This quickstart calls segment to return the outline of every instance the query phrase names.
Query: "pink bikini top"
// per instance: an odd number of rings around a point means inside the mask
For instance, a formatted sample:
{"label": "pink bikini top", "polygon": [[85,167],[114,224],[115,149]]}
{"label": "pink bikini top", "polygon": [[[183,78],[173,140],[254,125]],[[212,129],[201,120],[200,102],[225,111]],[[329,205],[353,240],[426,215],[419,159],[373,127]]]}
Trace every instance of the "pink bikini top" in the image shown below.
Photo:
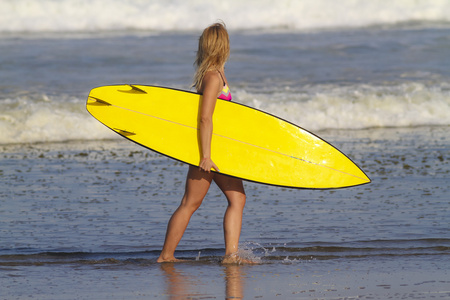
{"label": "pink bikini top", "polygon": [[230,101],[232,100],[232,98],[230,90],[223,77],[220,71],[219,70],[220,77],[221,75],[222,80],[224,83],[223,88],[218,98],[219,99]]}

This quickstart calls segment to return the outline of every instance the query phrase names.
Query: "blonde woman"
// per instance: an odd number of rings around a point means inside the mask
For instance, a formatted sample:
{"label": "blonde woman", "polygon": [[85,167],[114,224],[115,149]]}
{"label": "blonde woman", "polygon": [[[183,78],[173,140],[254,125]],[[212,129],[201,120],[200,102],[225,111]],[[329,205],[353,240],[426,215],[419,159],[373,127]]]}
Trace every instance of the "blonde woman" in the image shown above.
{"label": "blonde woman", "polygon": [[201,159],[199,167],[189,166],[186,182],[185,193],[179,206],[170,219],[168,225],[163,249],[157,261],[162,262],[178,262],[174,255],[175,250],[183,235],[192,215],[200,206],[213,180],[219,187],[226,197],[228,203],[223,222],[225,245],[225,256],[222,263],[237,263],[244,262],[237,254],[243,214],[246,198],[242,180],[211,172],[211,168],[219,173],[219,167],[213,161],[214,153],[211,153],[211,144],[213,128],[212,118],[217,99],[231,100],[231,95],[224,71],[224,66],[229,56],[230,50],[228,34],[224,24],[216,23],[206,28],[200,37],[196,60],[196,71],[194,79],[194,86],[203,97],[201,103],[199,121],[199,132]]}

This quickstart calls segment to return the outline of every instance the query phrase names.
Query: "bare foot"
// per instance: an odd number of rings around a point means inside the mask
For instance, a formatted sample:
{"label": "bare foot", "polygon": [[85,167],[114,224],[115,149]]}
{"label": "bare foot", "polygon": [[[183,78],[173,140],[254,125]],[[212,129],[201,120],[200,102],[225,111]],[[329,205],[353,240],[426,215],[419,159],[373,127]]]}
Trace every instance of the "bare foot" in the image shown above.
{"label": "bare foot", "polygon": [[166,259],[165,259],[161,257],[160,256],[157,260],[157,263],[172,263],[179,262],[183,262],[186,260],[178,259],[177,259],[174,257]]}
{"label": "bare foot", "polygon": [[238,254],[234,253],[229,255],[224,256],[224,257],[221,263],[224,264],[259,264],[259,262],[244,258],[240,257]]}

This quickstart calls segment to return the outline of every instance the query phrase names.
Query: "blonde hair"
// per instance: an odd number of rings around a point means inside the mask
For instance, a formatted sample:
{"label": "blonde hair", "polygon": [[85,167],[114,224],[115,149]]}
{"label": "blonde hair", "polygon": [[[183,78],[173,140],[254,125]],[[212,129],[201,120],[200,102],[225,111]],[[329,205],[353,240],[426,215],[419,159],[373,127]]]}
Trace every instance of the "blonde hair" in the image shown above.
{"label": "blonde hair", "polygon": [[224,23],[215,23],[205,29],[199,39],[198,49],[194,65],[196,69],[193,82],[193,87],[200,89],[206,72],[215,69],[221,69],[228,59],[230,52],[229,36]]}

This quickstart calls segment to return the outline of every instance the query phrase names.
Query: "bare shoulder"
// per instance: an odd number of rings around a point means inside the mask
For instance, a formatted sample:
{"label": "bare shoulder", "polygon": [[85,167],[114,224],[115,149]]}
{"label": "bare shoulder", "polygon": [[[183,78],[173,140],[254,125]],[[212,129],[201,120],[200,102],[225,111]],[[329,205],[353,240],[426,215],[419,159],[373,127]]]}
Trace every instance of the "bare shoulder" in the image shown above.
{"label": "bare shoulder", "polygon": [[217,91],[217,93],[220,92],[221,88],[221,80],[218,71],[208,71],[205,75],[203,79],[202,88],[202,92],[204,92],[207,90]]}
{"label": "bare shoulder", "polygon": [[210,70],[212,71],[208,71],[205,73],[204,80],[211,80],[215,82],[219,82],[220,80],[220,75],[218,71],[216,70]]}

